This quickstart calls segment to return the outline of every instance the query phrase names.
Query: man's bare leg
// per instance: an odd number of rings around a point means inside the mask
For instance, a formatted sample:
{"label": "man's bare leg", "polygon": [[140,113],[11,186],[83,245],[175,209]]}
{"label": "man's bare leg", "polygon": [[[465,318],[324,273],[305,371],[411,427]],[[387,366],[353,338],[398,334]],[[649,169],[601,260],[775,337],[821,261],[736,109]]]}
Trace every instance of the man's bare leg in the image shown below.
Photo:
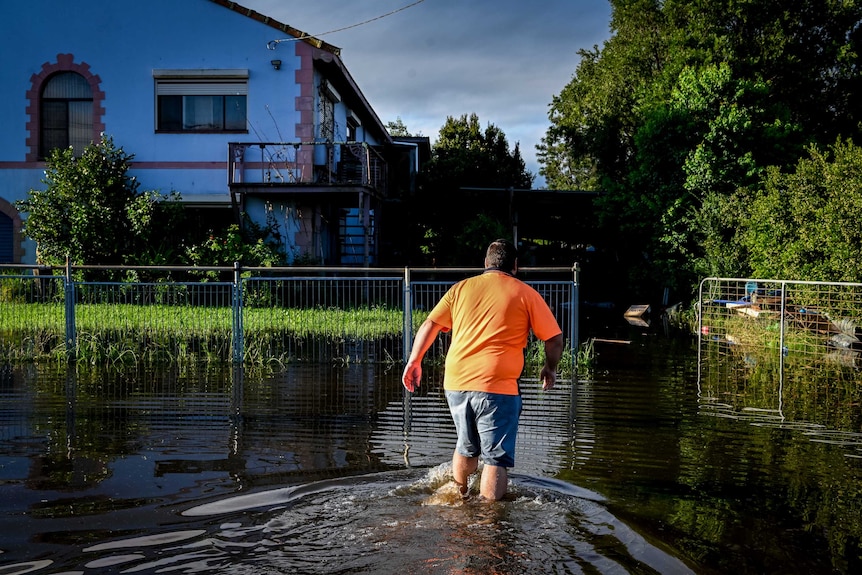
{"label": "man's bare leg", "polygon": [[480,491],[481,496],[486,499],[492,501],[501,500],[507,491],[508,478],[507,469],[508,468],[486,464],[483,468],[481,480]]}
{"label": "man's bare leg", "polygon": [[462,494],[466,494],[468,487],[468,477],[478,469],[478,457],[466,457],[455,451],[453,455],[452,466],[453,479],[457,483]]}

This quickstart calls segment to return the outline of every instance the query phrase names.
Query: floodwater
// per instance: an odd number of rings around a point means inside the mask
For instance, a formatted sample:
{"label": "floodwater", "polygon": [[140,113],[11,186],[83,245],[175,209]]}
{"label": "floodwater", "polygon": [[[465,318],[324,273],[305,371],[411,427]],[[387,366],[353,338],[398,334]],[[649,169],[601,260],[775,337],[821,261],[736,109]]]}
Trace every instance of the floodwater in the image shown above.
{"label": "floodwater", "polygon": [[[524,381],[525,404],[509,495],[503,502],[461,501],[448,488],[447,470],[455,438],[439,387],[440,370],[426,366],[426,381],[405,412],[399,366],[362,364],[290,365],[276,369],[209,368],[195,365],[117,370],[51,365],[0,367],[0,574],[181,573],[439,573],[444,574],[600,573],[854,573],[862,567],[862,440],[856,400],[837,389],[807,394],[785,383],[781,388],[738,381],[741,368],[723,368],[735,381],[704,380],[695,338],[658,329],[615,326],[594,346],[598,354],[592,372],[547,393],[538,392],[535,381]],[[798,409],[789,415],[756,405]]]}

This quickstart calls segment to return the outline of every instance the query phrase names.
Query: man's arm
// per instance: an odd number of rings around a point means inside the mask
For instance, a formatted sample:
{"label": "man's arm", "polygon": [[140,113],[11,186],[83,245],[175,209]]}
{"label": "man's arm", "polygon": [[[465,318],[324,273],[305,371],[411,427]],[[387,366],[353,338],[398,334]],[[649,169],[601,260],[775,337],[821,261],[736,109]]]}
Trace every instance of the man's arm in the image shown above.
{"label": "man's arm", "polygon": [[561,359],[564,345],[562,334],[558,334],[544,342],[545,358],[545,362],[540,375],[541,380],[543,384],[543,390],[547,391],[553,388],[556,382],[556,369]]}
{"label": "man's arm", "polygon": [[439,332],[443,330],[443,326],[434,322],[430,319],[426,319],[417,331],[413,344],[409,358],[402,376],[402,380],[403,384],[408,391],[414,392],[420,385],[422,370],[421,364],[425,354],[435,340]]}

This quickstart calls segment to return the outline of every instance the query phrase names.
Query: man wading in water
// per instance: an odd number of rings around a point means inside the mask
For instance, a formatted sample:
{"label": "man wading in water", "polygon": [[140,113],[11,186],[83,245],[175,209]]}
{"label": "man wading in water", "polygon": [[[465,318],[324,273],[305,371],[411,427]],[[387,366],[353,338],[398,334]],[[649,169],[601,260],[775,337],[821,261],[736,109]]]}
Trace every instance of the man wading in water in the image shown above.
{"label": "man wading in water", "polygon": [[498,238],[487,247],[484,273],[455,284],[436,305],[418,330],[402,378],[405,388],[412,392],[419,388],[422,373],[421,360],[440,332],[451,332],[451,344],[445,361],[444,390],[457,433],[457,442],[452,461],[453,478],[463,498],[469,497],[468,477],[477,470],[480,457],[484,464],[480,485],[480,496],[495,502],[507,494],[508,468],[513,467],[516,437],[522,404],[518,381],[524,366],[524,353],[530,331],[544,343],[546,360],[540,374],[544,391],[553,388],[556,381],[556,369],[562,355],[563,341],[561,330],[545,300],[531,287],[517,279],[517,250],[511,242]]}

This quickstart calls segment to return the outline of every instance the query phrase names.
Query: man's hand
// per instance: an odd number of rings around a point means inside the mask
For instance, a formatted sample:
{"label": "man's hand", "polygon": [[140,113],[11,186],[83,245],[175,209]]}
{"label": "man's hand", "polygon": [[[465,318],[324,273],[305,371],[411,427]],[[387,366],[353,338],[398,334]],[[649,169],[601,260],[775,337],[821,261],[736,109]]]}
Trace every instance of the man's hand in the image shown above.
{"label": "man's hand", "polygon": [[415,392],[419,387],[421,381],[422,369],[421,362],[408,362],[402,376],[402,382],[405,388],[411,392]]}
{"label": "man's hand", "polygon": [[556,379],[556,369],[561,359],[564,345],[562,334],[558,334],[544,342],[545,358],[545,363],[541,371],[540,377],[543,384],[543,390],[547,391],[555,387]]}
{"label": "man's hand", "polygon": [[404,386],[408,391],[413,392],[417,390],[420,384],[422,373],[421,363],[424,356],[443,327],[430,319],[426,319],[421,325],[417,332],[413,345],[410,357],[407,362],[402,377],[402,382]]}
{"label": "man's hand", "polygon": [[547,391],[554,388],[556,381],[556,374],[555,370],[545,366],[542,370],[540,376],[542,383],[542,390]]}

